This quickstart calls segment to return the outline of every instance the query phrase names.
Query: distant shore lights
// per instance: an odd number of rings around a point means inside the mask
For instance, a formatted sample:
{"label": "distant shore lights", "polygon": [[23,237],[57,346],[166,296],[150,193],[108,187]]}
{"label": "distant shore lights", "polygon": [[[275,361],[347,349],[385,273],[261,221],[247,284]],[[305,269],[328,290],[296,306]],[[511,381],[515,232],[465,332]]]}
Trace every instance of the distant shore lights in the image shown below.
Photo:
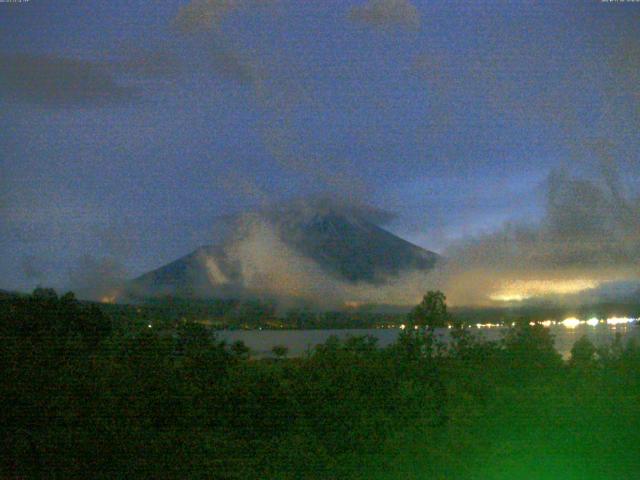
{"label": "distant shore lights", "polygon": [[570,317],[563,320],[561,323],[564,327],[571,329],[576,328],[581,322],[580,320],[574,317]]}
{"label": "distant shore lights", "polygon": [[639,320],[637,318],[627,317],[610,317],[606,319],[599,319],[596,317],[592,317],[587,320],[580,320],[574,317],[568,318],[559,323],[568,328],[575,328],[579,325],[584,324],[593,327],[595,327],[601,324],[605,324],[613,326],[630,324]]}
{"label": "distant shore lights", "polygon": [[611,317],[606,320],[607,325],[616,325],[632,323],[638,320],[638,319],[626,317]]}
{"label": "distant shore lights", "polygon": [[[626,317],[619,317],[615,316],[604,319],[600,319],[594,316],[585,321],[575,317],[568,317],[561,321],[548,320],[540,321],[530,321],[529,325],[539,324],[545,327],[550,327],[556,325],[564,327],[568,329],[574,329],[581,325],[596,327],[600,325],[605,325],[614,326],[631,324],[640,321],[640,318]],[[488,323],[476,323],[475,327],[479,329],[485,329],[501,327],[508,327],[510,324]],[[515,327],[515,322],[510,325]]]}
{"label": "distant shore lights", "polygon": [[600,322],[599,318],[593,317],[586,321],[586,323],[587,325],[592,326],[597,326]]}

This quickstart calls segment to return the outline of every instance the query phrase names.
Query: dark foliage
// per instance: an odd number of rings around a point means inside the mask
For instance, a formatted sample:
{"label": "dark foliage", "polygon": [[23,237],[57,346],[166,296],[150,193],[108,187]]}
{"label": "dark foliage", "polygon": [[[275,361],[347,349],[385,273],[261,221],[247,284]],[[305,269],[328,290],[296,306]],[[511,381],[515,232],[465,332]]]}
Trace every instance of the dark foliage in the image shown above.
{"label": "dark foliage", "polygon": [[585,339],[576,342],[570,361],[565,363],[553,348],[553,340],[545,328],[522,321],[502,342],[482,342],[458,325],[452,331],[452,342],[441,346],[430,331],[409,329],[389,348],[379,348],[373,338],[330,339],[303,358],[286,359],[286,349],[279,349],[277,359],[253,360],[244,344],[227,345],[216,340],[211,329],[187,320],[162,329],[148,319],[116,329],[100,309],[77,302],[73,296],[40,289],[29,296],[3,296],[0,300],[2,346],[0,358],[0,434],[2,449],[0,478],[291,478],[558,478],[636,478],[639,471],[640,347],[620,340],[596,349]]}

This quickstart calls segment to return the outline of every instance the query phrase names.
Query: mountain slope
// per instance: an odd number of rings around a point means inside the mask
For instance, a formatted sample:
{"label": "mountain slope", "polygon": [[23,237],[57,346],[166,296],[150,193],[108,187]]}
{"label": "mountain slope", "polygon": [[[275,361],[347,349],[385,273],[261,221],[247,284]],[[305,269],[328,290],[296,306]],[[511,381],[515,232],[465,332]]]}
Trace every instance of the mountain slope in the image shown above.
{"label": "mountain slope", "polygon": [[302,210],[298,209],[247,216],[240,222],[233,235],[221,245],[204,246],[177,260],[132,280],[129,284],[126,292],[129,297],[143,298],[169,294],[179,296],[201,298],[223,298],[262,295],[302,297],[319,294],[314,283],[322,284],[323,291],[338,291],[342,286],[381,285],[391,284],[404,274],[411,272],[429,272],[435,265],[440,256],[401,239],[360,215],[329,208]]}
{"label": "mountain slope", "polygon": [[362,281],[375,283],[382,282],[390,275],[397,275],[406,270],[427,270],[433,268],[438,256],[434,253],[423,249],[400,238],[372,223],[356,217],[351,217],[332,212],[296,221],[280,221],[280,228],[284,241],[304,255],[312,259],[327,270],[349,281],[356,282]]}

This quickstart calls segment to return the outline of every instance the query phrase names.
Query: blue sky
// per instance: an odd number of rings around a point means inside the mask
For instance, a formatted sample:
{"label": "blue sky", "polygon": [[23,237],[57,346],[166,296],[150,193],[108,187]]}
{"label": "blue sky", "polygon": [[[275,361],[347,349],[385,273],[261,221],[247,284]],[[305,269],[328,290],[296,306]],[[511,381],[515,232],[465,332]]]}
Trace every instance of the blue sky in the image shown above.
{"label": "blue sky", "polygon": [[39,283],[67,286],[80,257],[112,258],[129,277],[158,266],[216,238],[216,218],[248,208],[307,196],[328,195],[370,204],[397,214],[389,229],[423,246],[442,252],[453,240],[498,230],[505,221],[535,223],[545,220],[545,178],[561,167],[578,176],[597,177],[599,160],[591,145],[604,138],[610,145],[627,191],[639,176],[640,4],[590,1],[480,2],[385,0],[294,2],[283,0],[208,0],[152,2],[31,0],[25,3],[0,3],[1,58],[0,205],[0,288],[27,289]]}

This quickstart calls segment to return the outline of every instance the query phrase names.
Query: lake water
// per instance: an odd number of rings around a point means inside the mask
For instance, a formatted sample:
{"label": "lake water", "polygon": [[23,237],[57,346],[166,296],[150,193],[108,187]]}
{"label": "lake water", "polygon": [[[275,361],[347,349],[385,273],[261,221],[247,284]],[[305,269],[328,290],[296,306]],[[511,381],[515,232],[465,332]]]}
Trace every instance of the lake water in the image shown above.
{"label": "lake water", "polygon": [[[272,356],[271,350],[274,346],[281,345],[287,347],[289,357],[301,356],[317,345],[325,342],[330,336],[334,335],[342,339],[352,336],[358,336],[369,335],[377,339],[379,347],[385,347],[396,341],[401,329],[397,328],[383,329],[295,330],[230,330],[216,332],[217,338],[231,343],[240,339],[250,348],[252,356],[257,358]],[[555,347],[565,358],[569,357],[572,345],[585,334],[597,346],[612,342],[617,332],[627,339],[632,337],[640,339],[640,330],[637,322],[623,323],[614,325],[603,322],[593,326],[583,322],[569,327],[559,323],[548,327],[555,338]],[[473,334],[489,340],[498,340],[503,336],[508,327],[495,327],[489,328],[475,327],[469,328]],[[449,329],[436,329],[436,334],[446,343],[449,338]]]}

